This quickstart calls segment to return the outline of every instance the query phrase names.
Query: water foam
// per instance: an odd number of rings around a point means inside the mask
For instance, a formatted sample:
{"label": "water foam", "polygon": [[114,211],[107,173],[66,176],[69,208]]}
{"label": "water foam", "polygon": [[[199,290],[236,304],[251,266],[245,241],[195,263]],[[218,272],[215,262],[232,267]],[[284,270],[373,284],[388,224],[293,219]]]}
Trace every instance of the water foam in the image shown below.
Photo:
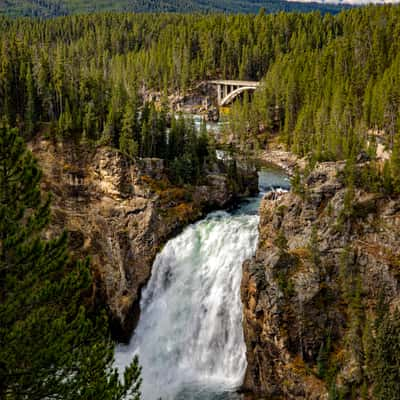
{"label": "water foam", "polygon": [[168,242],[164,248],[158,255],[153,266],[153,274],[142,296],[140,321],[129,346],[117,346],[116,357],[118,366],[122,367],[130,362],[134,354],[138,354],[143,369],[142,374],[143,380],[142,391],[144,400],[173,399],[184,388],[189,386],[198,390],[215,386],[227,390],[237,388],[242,382],[246,367],[245,350],[242,327],[242,307],[240,297],[240,287],[242,264],[244,260],[251,257],[255,252],[258,234],[258,215],[231,215],[225,212],[217,212],[211,214],[205,219],[185,229],[183,233]]}

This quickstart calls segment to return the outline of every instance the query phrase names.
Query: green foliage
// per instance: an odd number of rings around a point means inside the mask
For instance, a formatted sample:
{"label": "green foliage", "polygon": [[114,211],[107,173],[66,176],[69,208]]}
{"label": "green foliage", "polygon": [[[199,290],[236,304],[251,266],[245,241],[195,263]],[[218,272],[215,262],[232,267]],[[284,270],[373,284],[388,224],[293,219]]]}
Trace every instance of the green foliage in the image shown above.
{"label": "green foliage", "polygon": [[[97,14],[44,20],[0,18],[0,116],[29,136],[45,128],[52,136],[54,125],[60,137],[72,137],[83,141],[113,145],[129,155],[160,157],[175,160],[180,144],[178,139],[172,136],[170,149],[166,148],[165,111],[157,112],[149,105],[137,124],[129,115],[128,104],[137,104],[135,113],[142,108],[137,89],[164,91],[163,99],[173,91],[183,92],[196,82],[216,77],[263,80],[263,84],[250,99],[245,93],[243,101],[233,105],[230,126],[241,151],[253,150],[264,145],[266,136],[278,132],[289,148],[301,155],[311,154],[312,162],[351,158],[362,148],[375,157],[378,138],[394,152],[383,173],[379,162],[370,167],[353,183],[391,195],[400,192],[399,165],[400,50],[400,6],[369,6],[344,12],[338,15],[302,14],[253,15]],[[42,1],[36,5],[56,4],[63,9],[61,2]],[[100,2],[96,9],[106,8],[111,4]],[[217,3],[225,10],[228,3]]]}
{"label": "green foliage", "polygon": [[3,14],[14,16],[35,16],[44,17],[57,16],[75,13],[87,13],[105,11],[158,12],[226,12],[257,13],[262,6],[263,16],[265,12],[292,11],[299,11],[304,12],[315,11],[336,13],[349,6],[340,6],[329,4],[307,4],[299,2],[290,3],[280,0],[237,0],[233,1],[225,0],[207,0],[203,1],[193,0],[171,0],[151,1],[129,0],[116,0],[112,1],[106,0],[89,1],[77,0],[9,0],[5,2],[0,2],[0,15]]}
{"label": "green foliage", "polygon": [[331,338],[329,334],[328,334],[326,339],[325,341],[321,343],[319,351],[317,358],[317,376],[321,378],[322,379],[326,379],[326,378],[328,371],[328,367],[329,357],[331,350]]}
{"label": "green foliage", "polygon": [[294,286],[292,281],[285,270],[283,270],[278,272],[276,278],[277,284],[279,288],[282,292],[284,296],[288,299],[295,294],[295,291]]}
{"label": "green foliage", "polygon": [[321,269],[321,256],[319,248],[319,245],[318,230],[316,226],[313,226],[310,238],[310,241],[308,245],[308,249],[310,253],[310,255],[311,261],[315,267],[319,270]]}
{"label": "green foliage", "polygon": [[[343,179],[347,189],[337,229],[350,232],[352,219],[362,216],[353,201],[359,186],[391,196],[400,194],[400,6],[367,6],[336,15],[304,14],[250,15],[100,14],[65,17],[48,20],[0,18],[0,118],[19,128],[26,139],[44,131],[51,137],[112,145],[129,157],[158,157],[164,159],[172,181],[179,185],[201,182],[202,176],[215,160],[215,152],[204,125],[198,135],[190,121],[172,116],[170,127],[164,105],[143,102],[138,93],[144,91],[163,92],[163,98],[176,91],[183,93],[196,82],[218,77],[263,80],[251,99],[246,95],[232,107],[230,127],[242,152],[262,146],[264,138],[277,133],[288,148],[302,156],[309,155],[310,166],[319,161],[348,159]],[[68,259],[65,235],[50,241],[41,240],[49,218],[48,201],[42,199],[38,188],[40,173],[34,160],[14,131],[2,128],[0,142],[1,201],[0,210],[0,398],[120,398],[132,387],[135,398],[139,370],[135,362],[127,373],[126,385],[120,384],[112,365],[112,344],[107,338],[107,325],[103,315],[96,318],[83,307],[91,282],[87,262],[75,263]],[[399,317],[382,306],[374,327],[365,328],[361,281],[349,248],[343,252],[340,264],[342,290],[348,319],[346,339],[360,365],[364,357],[369,370],[360,378],[375,383],[376,398],[396,399],[399,392],[398,343]],[[10,0],[6,5],[9,14],[50,16],[104,10],[185,10],[255,11],[261,5],[260,1],[180,2],[96,2],[46,0],[17,2]],[[346,396],[335,385],[336,366],[331,363],[329,341],[325,336],[317,362],[318,375],[324,378],[330,388],[330,399]],[[283,263],[275,278],[286,298],[293,294],[293,285],[287,272],[291,262],[287,240],[281,228],[275,240]],[[314,266],[321,267],[317,235],[314,229],[308,247]],[[384,164],[376,159],[379,140],[393,153]],[[297,172],[292,183],[294,192],[306,197],[306,188]],[[355,158],[360,150],[367,152],[371,160],[360,170]],[[233,162],[227,166],[227,176],[239,182],[238,166]],[[273,1],[265,3],[267,13],[283,3]],[[320,288],[324,306],[329,300],[327,292]],[[359,388],[351,387],[345,392],[350,396]],[[285,7],[300,6],[286,3]]]}
{"label": "green foliage", "polygon": [[343,202],[343,206],[338,217],[337,224],[338,230],[348,232],[351,227],[352,220],[355,216],[355,206],[354,202],[355,196],[355,166],[353,158],[349,158],[346,163],[346,167],[344,173],[344,181],[346,186],[346,190],[344,196]]}
{"label": "green foliage", "polygon": [[291,190],[292,192],[297,194],[304,199],[305,198],[306,190],[304,183],[302,181],[302,177],[300,173],[298,168],[296,168],[293,175],[291,179]]}
{"label": "green foliage", "polygon": [[[121,14],[108,13],[45,20],[0,18],[0,115],[6,117],[12,127],[24,122],[28,132],[35,132],[47,124],[57,125],[59,135],[82,137],[86,140],[101,141],[118,147],[123,115],[126,110],[126,104],[134,102],[138,88],[175,91],[183,91],[195,82],[218,76],[259,80],[285,55],[298,50],[297,37],[309,37],[303,45],[304,50],[311,50],[317,42],[326,42],[326,36],[335,35],[337,22],[324,22],[319,14],[302,15],[286,14],[261,16],[247,15],[231,15]],[[258,130],[260,117],[267,115],[262,111],[253,115],[248,112],[250,104],[246,101],[247,110],[239,120],[242,131],[248,128],[245,120],[250,121],[247,133],[242,135],[242,143]],[[275,125],[276,116],[270,116],[266,125]]]}
{"label": "green foliage", "polygon": [[400,354],[400,313],[397,308],[393,313],[386,313],[376,326],[376,336],[374,342],[372,371],[374,386],[374,398],[378,400],[395,400],[400,399],[400,368],[399,364]]}
{"label": "green foliage", "polygon": [[393,191],[397,194],[400,194],[400,130],[395,137],[394,139],[394,143],[392,155],[390,163],[390,168],[392,180],[392,187]]}
{"label": "green foliage", "polygon": [[283,229],[281,227],[278,232],[274,241],[274,245],[278,248],[281,254],[283,254],[287,252],[289,248],[287,239]]}
{"label": "green foliage", "polygon": [[177,119],[173,116],[166,153],[169,164],[169,168],[171,180],[176,184],[197,183],[201,180],[202,174],[206,170],[209,163],[213,161],[210,157],[209,140],[205,126],[202,127],[199,133],[197,133],[193,121],[186,120],[181,114]]}
{"label": "green foliage", "polygon": [[92,284],[88,262],[72,262],[68,255],[66,234],[51,240],[42,239],[50,217],[49,197],[43,198],[39,188],[41,173],[36,162],[15,129],[1,126],[0,131],[0,368],[0,397],[6,399],[106,399],[139,398],[140,370],[136,360],[126,369],[124,383],[120,382],[118,373],[113,367],[113,344],[108,335],[107,320],[103,312],[97,311],[95,317],[83,306],[85,298],[89,293]]}
{"label": "green foliage", "polygon": [[227,173],[229,180],[230,185],[233,186],[233,191],[236,192],[241,192],[245,191],[246,187],[245,177],[244,177],[237,164],[237,161],[234,157],[230,160],[225,161],[225,164],[227,164]]}
{"label": "green foliage", "polygon": [[384,191],[384,193],[392,193],[394,188],[393,186],[392,173],[390,163],[386,160],[384,164],[382,175],[382,187]]}
{"label": "green foliage", "polygon": [[332,382],[332,383],[329,389],[328,396],[328,400],[339,400],[339,393],[336,384],[336,382]]}
{"label": "green foliage", "polygon": [[122,125],[121,134],[119,140],[119,147],[122,152],[130,158],[134,158],[138,156],[139,152],[139,146],[138,139],[140,135],[138,131],[139,130],[138,111],[136,102],[130,102],[126,104],[125,110],[122,121]]}
{"label": "green foliage", "polygon": [[[334,160],[351,158],[362,149],[370,151],[371,156],[375,158],[374,145],[376,137],[393,151],[391,176],[394,181],[399,175],[395,171],[399,152],[396,148],[399,120],[400,94],[399,17],[400,7],[367,7],[344,12],[335,17],[328,15],[323,17],[305,16],[303,22],[307,29],[302,29],[293,20],[292,29],[293,36],[289,38],[289,46],[268,65],[262,87],[256,91],[250,106],[243,103],[242,108],[252,125],[258,127],[259,132],[279,133],[283,143],[292,151],[302,156],[310,155],[312,159],[319,161]],[[240,109],[235,111],[232,123],[237,138],[245,135],[250,127],[236,123],[236,115],[240,115]],[[377,164],[372,190],[380,187],[380,170]],[[394,191],[398,190],[399,184],[395,182]]]}

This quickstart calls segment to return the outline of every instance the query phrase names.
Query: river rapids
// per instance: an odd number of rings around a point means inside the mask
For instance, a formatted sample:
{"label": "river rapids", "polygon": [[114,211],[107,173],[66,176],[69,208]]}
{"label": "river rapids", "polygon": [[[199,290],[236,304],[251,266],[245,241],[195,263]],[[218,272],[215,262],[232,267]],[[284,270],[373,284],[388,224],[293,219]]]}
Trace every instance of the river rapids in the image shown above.
{"label": "river rapids", "polygon": [[266,169],[259,173],[260,196],[248,199],[238,208],[230,212],[220,211],[211,213],[203,220],[187,227],[181,234],[169,241],[155,259],[151,279],[142,293],[140,321],[128,345],[117,345],[115,357],[117,366],[122,368],[131,362],[134,355],[138,355],[142,370],[142,399],[147,400],[200,400],[233,399],[240,398],[236,391],[242,383],[246,367],[245,346],[242,327],[242,306],[240,296],[240,286],[243,262],[255,254],[258,237],[258,206],[264,192],[278,188],[288,188],[287,177],[279,171]]}

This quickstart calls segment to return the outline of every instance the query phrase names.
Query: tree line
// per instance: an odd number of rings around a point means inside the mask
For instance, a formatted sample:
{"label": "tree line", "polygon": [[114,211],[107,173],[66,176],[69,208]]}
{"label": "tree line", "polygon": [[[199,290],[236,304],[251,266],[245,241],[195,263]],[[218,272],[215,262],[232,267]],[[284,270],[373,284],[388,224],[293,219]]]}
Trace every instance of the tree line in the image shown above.
{"label": "tree line", "polygon": [[379,142],[392,156],[385,164],[378,163],[357,179],[360,185],[375,190],[382,190],[387,193],[400,192],[400,131],[400,8],[396,6],[375,7],[371,6],[344,12],[335,17],[327,16],[323,17],[311,16],[306,30],[297,30],[291,39],[291,48],[285,53],[281,53],[272,63],[262,81],[261,89],[256,92],[251,102],[245,101],[233,107],[232,123],[238,142],[243,143],[257,137],[264,139],[270,135],[278,135],[285,147],[301,156],[309,156],[312,162],[328,160],[353,159],[364,149],[374,161]]}
{"label": "tree line", "polygon": [[[91,134],[97,138],[101,135],[110,119],[109,112],[119,112],[125,107],[125,103],[139,90],[154,89],[170,93],[175,90],[183,92],[196,81],[217,77],[260,80],[280,56],[298,49],[306,51],[339,35],[342,29],[339,21],[330,15],[323,18],[318,14],[280,14],[267,16],[261,14],[257,16],[148,14],[101,14],[69,17],[46,20],[0,18],[0,112],[12,126],[18,125],[25,134],[30,135],[48,123],[50,131],[62,134],[75,130],[79,134],[90,129]],[[63,131],[64,124],[68,126],[67,131]]]}
{"label": "tree line", "polygon": [[[166,105],[144,102],[141,94],[147,90],[157,90],[167,95],[177,91],[183,93],[198,81],[217,77],[262,80],[262,85],[249,102],[247,98],[233,107],[231,122],[233,132],[244,147],[267,135],[277,135],[290,151],[310,158],[311,163],[324,160],[348,159],[347,177],[350,205],[352,189],[358,185],[392,195],[400,192],[400,140],[399,136],[400,94],[400,6],[368,6],[336,15],[304,14],[249,15],[103,14],[64,17],[46,20],[0,18],[0,203],[0,398],[93,398],[118,399],[130,393],[133,398],[138,397],[139,369],[136,362],[128,369],[125,384],[119,382],[117,372],[112,369],[112,345],[103,313],[83,306],[91,282],[87,262],[75,263],[69,259],[64,236],[51,241],[43,241],[42,234],[48,222],[49,203],[39,192],[40,171],[23,142],[38,134],[57,140],[75,140],[87,146],[108,145],[116,147],[128,157],[159,157],[167,160],[171,178],[176,184],[197,183],[213,155],[213,149],[204,127],[197,133],[192,122],[169,114]],[[383,352],[388,343],[398,343],[398,315],[383,321],[374,339],[382,351],[374,356],[379,365],[390,364],[392,374],[389,380],[375,371],[376,397],[384,399],[386,391],[397,392],[398,369],[393,368],[393,355]],[[355,170],[355,159],[362,148],[373,161],[378,140],[383,140],[392,157],[386,163],[372,162],[362,171]]]}
{"label": "tree line", "polygon": [[[0,18],[0,116],[11,126],[17,126],[27,140],[37,133],[62,140],[67,138],[93,144],[109,144],[134,157],[161,157],[169,160],[174,180],[187,182],[190,175],[195,180],[204,165],[204,136],[194,135],[189,123],[184,129],[178,124],[168,131],[165,110],[144,104],[141,94],[149,90],[161,91],[166,96],[177,91],[183,93],[196,82],[216,76],[246,79],[260,79],[278,57],[289,52],[295,46],[296,32],[303,32],[305,48],[311,48],[322,32],[324,36],[336,34],[336,23],[331,15],[323,19],[319,14],[238,15],[234,16],[227,15],[115,14],[114,13],[67,17],[48,20]],[[183,141],[177,153],[174,149],[174,133],[180,130]],[[315,20],[317,31],[309,35],[309,28]],[[186,169],[195,171],[189,174],[183,173]],[[177,179],[177,171],[181,171],[181,177]],[[185,140],[192,146],[182,145]],[[194,148],[199,148],[195,156]]]}
{"label": "tree line", "polygon": [[172,12],[187,13],[202,12],[206,13],[217,12],[240,13],[257,13],[260,8],[264,8],[268,12],[291,11],[306,12],[315,11],[337,13],[341,10],[350,7],[347,5],[325,4],[314,3],[310,4],[299,2],[288,2],[281,0],[237,0],[233,1],[227,0],[201,0],[203,1],[192,0],[116,0],[112,1],[108,0],[87,1],[79,0],[7,0],[4,4],[0,3],[0,13],[9,16],[46,17],[44,18],[81,13],[87,13],[111,11],[124,12]]}

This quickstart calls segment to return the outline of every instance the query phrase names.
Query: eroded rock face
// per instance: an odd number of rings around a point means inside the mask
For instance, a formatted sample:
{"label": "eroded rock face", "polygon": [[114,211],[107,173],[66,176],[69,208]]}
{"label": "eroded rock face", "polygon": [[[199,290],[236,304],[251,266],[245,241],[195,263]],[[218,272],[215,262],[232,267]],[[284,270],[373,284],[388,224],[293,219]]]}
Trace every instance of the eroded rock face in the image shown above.
{"label": "eroded rock face", "polygon": [[[243,388],[257,394],[257,398],[328,399],[326,384],[321,378],[319,368],[322,362],[323,349],[330,345],[329,359],[338,369],[334,379],[338,387],[361,383],[363,363],[361,357],[363,344],[356,329],[362,329],[364,324],[373,319],[379,296],[382,292],[393,307],[400,302],[399,274],[400,199],[390,199],[356,190],[351,202],[352,208],[351,218],[343,218],[347,191],[339,176],[344,167],[342,163],[323,163],[307,178],[305,196],[287,193],[275,199],[271,196],[264,198],[260,208],[260,235],[258,249],[255,257],[244,264],[241,292],[244,309],[243,327],[247,349],[248,366]],[[362,310],[361,317],[357,315],[357,306]],[[282,237],[287,239],[287,246]]]}
{"label": "eroded rock face", "polygon": [[[69,232],[71,250],[79,257],[90,256],[96,285],[96,297],[107,304],[113,321],[114,334],[121,340],[128,339],[138,316],[140,290],[150,277],[152,263],[156,254],[164,243],[186,225],[201,217],[206,210],[225,207],[240,194],[235,192],[226,175],[214,173],[205,179],[206,185],[188,189],[178,188],[171,185],[166,177],[163,160],[157,159],[145,159],[132,164],[117,151],[106,147],[89,150],[70,144],[55,143],[45,140],[38,140],[30,145],[43,170],[43,189],[53,193],[52,209],[53,215],[50,235],[66,230]],[[256,174],[251,174],[248,179],[250,189],[255,189],[257,178]]]}

